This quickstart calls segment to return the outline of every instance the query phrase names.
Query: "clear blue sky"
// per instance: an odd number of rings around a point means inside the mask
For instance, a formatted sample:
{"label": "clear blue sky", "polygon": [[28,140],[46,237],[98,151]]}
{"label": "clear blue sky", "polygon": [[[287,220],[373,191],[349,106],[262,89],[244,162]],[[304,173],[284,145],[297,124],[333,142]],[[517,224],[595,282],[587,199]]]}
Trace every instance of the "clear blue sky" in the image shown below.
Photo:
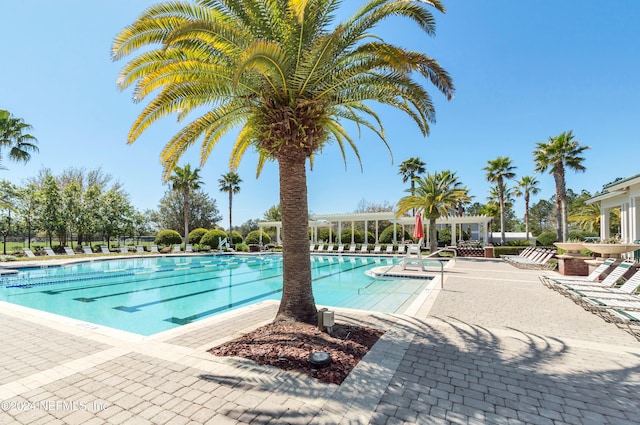
{"label": "clear blue sky", "polygon": [[[314,170],[308,173],[309,207],[312,213],[352,212],[361,200],[394,203],[406,193],[397,169],[400,162],[415,155],[427,163],[428,171],[452,169],[478,202],[485,202],[489,188],[483,168],[497,156],[511,156],[519,176],[533,174],[532,152],[536,143],[571,129],[580,143],[592,147],[586,154],[586,173],[567,174],[567,185],[574,190],[599,191],[604,183],[639,173],[640,116],[640,0],[540,0],[532,3],[514,0],[448,0],[446,14],[436,13],[437,36],[425,39],[417,29],[403,21],[391,21],[378,32],[386,39],[430,54],[453,75],[457,96],[449,103],[437,90],[429,88],[437,107],[437,123],[432,125],[430,136],[426,140],[407,116],[379,107],[394,157],[393,164],[383,144],[371,133],[363,132],[359,141],[364,171],[350,152],[346,171],[339,150],[333,145],[317,157]],[[117,73],[124,63],[110,61],[110,46],[115,35],[155,1],[23,0],[2,2],[0,89],[0,109],[7,109],[34,126],[33,134],[38,138],[40,150],[28,165],[4,161],[0,176],[19,184],[45,167],[57,174],[69,167],[100,168],[121,182],[137,209],[155,208],[167,187],[162,184],[159,151],[179,127],[171,118],[155,125],[132,146],[126,144],[127,131],[142,107],[131,102],[131,92],[119,92],[115,85]],[[255,177],[256,156],[246,155],[238,171],[243,181],[240,193],[234,197],[234,225],[258,217],[279,201],[277,164],[268,164],[257,181]],[[217,179],[228,170],[228,158],[233,139],[231,135],[216,148],[202,171],[205,190],[217,201],[224,223],[228,223],[228,198],[218,190]],[[533,201],[554,196],[553,178],[547,174],[539,176],[541,192]],[[196,149],[181,162],[199,163]],[[343,9],[353,10],[361,1],[345,0]],[[516,212],[523,216],[522,200],[516,204]]]}

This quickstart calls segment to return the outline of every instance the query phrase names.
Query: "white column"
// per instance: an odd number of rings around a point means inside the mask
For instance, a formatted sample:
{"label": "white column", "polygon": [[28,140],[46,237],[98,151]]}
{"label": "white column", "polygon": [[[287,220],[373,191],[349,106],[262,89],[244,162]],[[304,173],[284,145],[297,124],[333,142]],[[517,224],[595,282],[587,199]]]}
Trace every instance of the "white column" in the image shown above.
{"label": "white column", "polygon": [[452,222],[451,225],[451,245],[457,245],[456,240],[457,242],[456,236],[457,238],[456,232],[457,234],[457,224],[454,222]]}
{"label": "white column", "polygon": [[610,209],[605,207],[601,205],[601,218],[600,223],[601,227],[600,232],[600,237],[602,240],[607,239],[609,238],[610,232],[609,228],[610,226],[610,220],[609,216],[610,212]]}
{"label": "white column", "polygon": [[341,233],[342,229],[341,224],[341,220],[339,220],[338,223],[338,244],[341,244]]}
{"label": "white column", "polygon": [[394,224],[393,237],[393,243],[396,244],[398,243],[397,236],[397,222],[394,221],[393,226]]}
{"label": "white column", "polygon": [[622,242],[632,242],[631,237],[629,226],[629,203],[624,203],[620,205],[621,220],[621,224],[620,235]]}
{"label": "white column", "polygon": [[356,221],[352,220],[351,231],[351,244],[355,244],[354,239],[355,226],[354,223]]}
{"label": "white column", "polygon": [[640,240],[640,208],[638,208],[638,199],[640,198],[635,197],[631,197],[630,202],[630,226],[631,234],[633,238],[632,242],[635,240]]}
{"label": "white column", "polygon": [[364,242],[362,243],[367,244],[368,242],[368,229],[367,231],[368,226],[368,222],[365,218],[364,225]]}
{"label": "white column", "polygon": [[276,226],[276,241],[278,245],[281,245],[280,236],[280,226]]}

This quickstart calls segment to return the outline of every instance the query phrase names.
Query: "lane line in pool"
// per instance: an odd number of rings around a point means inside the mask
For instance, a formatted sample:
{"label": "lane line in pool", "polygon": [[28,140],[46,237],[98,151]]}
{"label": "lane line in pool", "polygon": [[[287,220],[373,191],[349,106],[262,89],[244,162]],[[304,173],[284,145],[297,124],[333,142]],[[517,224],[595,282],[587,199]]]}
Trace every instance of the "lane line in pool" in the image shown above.
{"label": "lane line in pool", "polygon": [[223,311],[242,305],[247,304],[260,299],[283,292],[281,288],[270,292],[259,295],[254,296],[243,300],[223,306],[190,316],[183,318],[178,318],[174,317],[166,319],[164,321],[172,323],[181,325],[185,325],[214,314]]}
{"label": "lane line in pool", "polygon": [[[128,307],[124,306],[112,307],[114,309],[131,313],[139,311],[142,308],[167,302],[173,301],[190,297],[219,291],[229,289],[229,287],[227,286],[220,287],[214,288],[208,290],[200,291],[169,298],[150,302]],[[275,278],[282,277],[282,274],[270,276],[245,282],[236,283],[231,286],[235,287],[233,288],[254,283],[265,280],[269,280]]]}

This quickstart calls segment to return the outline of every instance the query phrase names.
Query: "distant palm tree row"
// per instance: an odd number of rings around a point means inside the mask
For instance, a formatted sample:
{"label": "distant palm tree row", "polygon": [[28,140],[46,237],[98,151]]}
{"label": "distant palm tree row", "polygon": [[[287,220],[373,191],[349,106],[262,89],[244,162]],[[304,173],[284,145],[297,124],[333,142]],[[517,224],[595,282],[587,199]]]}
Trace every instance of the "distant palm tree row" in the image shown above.
{"label": "distant palm tree row", "polygon": [[[454,173],[448,170],[440,172],[428,173],[425,178],[418,177],[425,172],[425,164],[419,157],[412,157],[402,162],[399,167],[399,173],[403,178],[403,183],[411,180],[411,187],[407,190],[411,195],[398,201],[398,213],[402,214],[411,209],[415,215],[415,209],[421,210],[425,218],[451,215],[457,206],[458,214],[462,213],[462,205],[470,201],[467,189],[461,185]],[[551,138],[545,143],[538,143],[533,153],[536,172],[541,173],[548,170],[553,175],[556,186],[556,204],[558,216],[557,240],[566,241],[568,237],[567,192],[565,180],[566,170],[585,171],[582,154],[590,147],[581,145],[574,138],[572,130]],[[494,191],[499,210],[501,239],[502,246],[506,243],[505,228],[506,197],[512,193],[506,182],[515,178],[516,167],[508,156],[501,156],[493,160],[489,160],[484,170],[488,181],[495,184]],[[529,213],[531,196],[539,193],[538,180],[532,176],[521,176],[513,190],[513,195],[525,197],[525,228],[528,241],[529,237]],[[593,225],[584,224],[585,228],[593,229]],[[584,222],[584,220],[575,219],[574,221]]]}

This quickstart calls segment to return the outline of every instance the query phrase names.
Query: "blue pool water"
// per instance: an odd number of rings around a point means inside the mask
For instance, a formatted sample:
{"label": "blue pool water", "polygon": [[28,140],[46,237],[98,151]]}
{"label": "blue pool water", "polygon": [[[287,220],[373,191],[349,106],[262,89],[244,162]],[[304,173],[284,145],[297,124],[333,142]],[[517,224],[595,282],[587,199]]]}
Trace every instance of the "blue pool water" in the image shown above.
{"label": "blue pool water", "polygon": [[[119,259],[77,263],[68,265],[24,269],[17,274],[3,275],[0,287],[0,300],[142,335],[150,335],[203,319],[220,313],[266,300],[279,300],[282,292],[282,256],[270,255],[260,257],[215,255],[211,256],[178,256]],[[363,274],[366,270],[398,261],[390,258],[315,256],[311,258],[314,296],[317,304],[330,306],[359,308],[362,299],[369,292],[374,279]],[[406,296],[401,296],[395,303],[406,302]],[[394,284],[386,281],[385,288]]]}

